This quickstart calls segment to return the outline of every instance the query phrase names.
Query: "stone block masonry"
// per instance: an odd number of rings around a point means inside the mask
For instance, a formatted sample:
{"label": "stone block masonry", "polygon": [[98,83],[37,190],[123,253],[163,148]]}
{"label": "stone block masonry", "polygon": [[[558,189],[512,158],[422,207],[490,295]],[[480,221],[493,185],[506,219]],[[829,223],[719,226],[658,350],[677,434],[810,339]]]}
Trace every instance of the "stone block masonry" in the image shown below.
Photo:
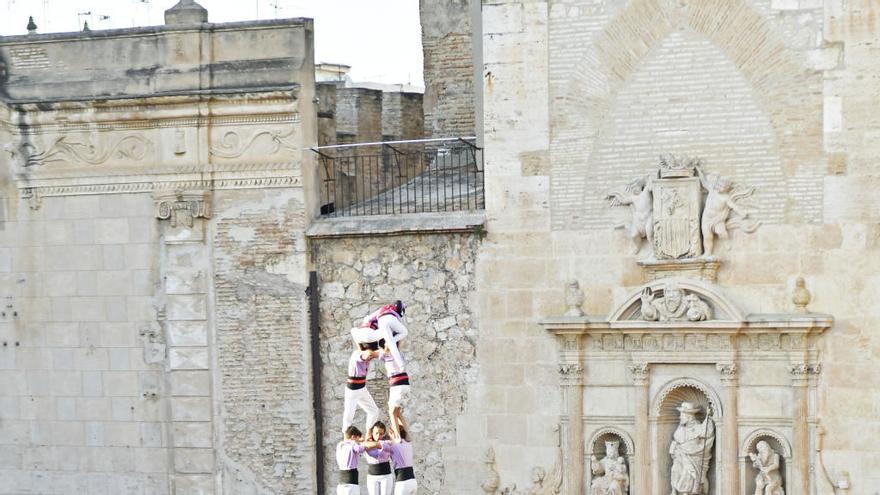
{"label": "stone block masonry", "polygon": [[[464,411],[466,392],[479,372],[474,360],[478,324],[473,308],[476,255],[480,242],[476,235],[425,233],[393,236],[331,238],[313,241],[320,284],[320,325],[323,390],[325,469],[328,486],[335,482],[335,445],[341,438],[343,393],[348,359],[353,348],[349,329],[369,312],[394,299],[404,299],[407,305],[405,322],[410,332],[401,349],[408,361],[407,369],[412,381],[412,398],[404,414],[410,424],[416,452],[415,467],[420,493],[437,494],[453,492],[447,473],[445,451],[456,447],[457,417]],[[373,362],[367,385],[387,419],[387,382],[381,362]],[[355,425],[363,425],[363,415],[360,411],[355,419]]]}

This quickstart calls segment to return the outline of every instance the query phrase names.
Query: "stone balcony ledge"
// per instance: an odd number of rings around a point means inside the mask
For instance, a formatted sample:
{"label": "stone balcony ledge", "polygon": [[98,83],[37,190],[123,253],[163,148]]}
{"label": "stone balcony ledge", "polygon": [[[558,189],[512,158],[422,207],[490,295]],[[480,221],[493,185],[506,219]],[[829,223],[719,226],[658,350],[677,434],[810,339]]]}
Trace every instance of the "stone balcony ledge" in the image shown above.
{"label": "stone balcony ledge", "polygon": [[485,211],[463,211],[454,212],[425,213],[322,218],[313,222],[306,232],[307,237],[315,239],[341,237],[388,235],[402,235],[420,233],[462,233],[473,232],[482,230],[485,220]]}

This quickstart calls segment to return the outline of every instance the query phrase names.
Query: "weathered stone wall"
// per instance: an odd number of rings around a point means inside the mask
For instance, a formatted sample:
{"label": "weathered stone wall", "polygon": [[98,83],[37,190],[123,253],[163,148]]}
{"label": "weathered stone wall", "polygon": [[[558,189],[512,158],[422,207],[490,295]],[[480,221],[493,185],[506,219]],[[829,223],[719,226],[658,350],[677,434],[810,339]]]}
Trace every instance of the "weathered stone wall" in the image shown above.
{"label": "weathered stone wall", "polygon": [[336,144],[336,91],[337,85],[334,83],[325,82],[316,84],[316,93],[319,100],[317,109],[318,125],[318,145],[321,146]]}
{"label": "weathered stone wall", "polygon": [[213,236],[217,370],[219,383],[222,455],[231,462],[225,465],[228,477],[224,489],[227,494],[243,493],[244,487],[258,487],[266,493],[306,493],[313,490],[313,445],[310,359],[306,293],[307,281],[304,260],[306,245],[304,236],[305,220],[301,195],[293,191],[237,191],[216,197],[215,232]]}
{"label": "weathered stone wall", "polygon": [[[458,419],[464,409],[467,390],[474,383],[479,371],[474,359],[478,334],[478,323],[474,308],[476,254],[480,240],[475,234],[449,234],[426,233],[395,236],[356,237],[315,240],[313,248],[320,282],[320,322],[324,424],[324,441],[327,487],[335,482],[334,447],[341,437],[343,395],[348,359],[353,348],[349,330],[367,314],[381,305],[399,298],[407,303],[406,324],[410,333],[402,348],[408,360],[407,369],[412,381],[411,403],[404,413],[411,427],[416,450],[416,472],[420,493],[456,493],[456,484],[444,467],[444,459],[450,449],[462,448],[471,450],[467,432],[461,432]],[[387,382],[380,362],[372,364],[368,386],[382,412],[382,419],[387,421]],[[365,417],[359,411],[354,424],[361,426]]]}
{"label": "weathered stone wall", "polygon": [[336,94],[336,112],[337,141],[341,143],[352,143],[377,142],[382,140],[382,91],[364,88],[350,88],[338,87]]}
{"label": "weathered stone wall", "polygon": [[424,100],[425,137],[439,137],[472,136],[475,131],[476,100],[474,90],[474,60],[471,19],[471,0],[420,0],[425,89]]}
{"label": "weathered stone wall", "polygon": [[384,139],[398,140],[421,139],[424,134],[424,123],[422,103],[423,95],[419,93],[389,92],[383,92],[382,107],[382,133]]}
{"label": "weathered stone wall", "polygon": [[[4,76],[0,82],[0,164],[2,183],[0,245],[0,290],[5,301],[0,326],[0,400],[0,494],[116,494],[313,493],[314,445],[308,342],[306,246],[302,233],[317,206],[316,170],[304,149],[317,141],[311,20],[290,19],[246,24],[192,24],[99,33],[73,33],[0,38]],[[15,58],[26,52],[41,57],[38,65]]]}
{"label": "weathered stone wall", "polygon": [[[853,493],[877,487],[878,462],[876,400],[880,369],[876,363],[880,319],[874,303],[878,275],[876,194],[877,118],[867,110],[878,77],[876,5],[856,2],[714,1],[675,2],[655,1],[573,1],[501,1],[483,5],[486,109],[487,237],[481,248],[477,273],[480,338],[476,348],[481,374],[468,396],[468,407],[459,423],[472,445],[494,446],[502,483],[530,487],[529,470],[534,465],[548,465],[558,440],[552,429],[561,414],[562,394],[554,364],[560,344],[544,334],[536,321],[565,313],[563,290],[567,279],[577,279],[585,293],[584,312],[604,317],[646,279],[622,232],[613,228],[626,212],[612,212],[601,196],[650,169],[659,153],[670,152],[706,157],[705,168],[758,188],[758,216],[764,223],[754,235],[737,232],[719,248],[722,265],[717,282],[745,313],[789,313],[795,276],[803,275],[814,297],[810,309],[835,316],[835,324],[822,339],[817,396],[810,399],[811,417],[825,433],[822,442],[824,464],[834,480],[848,470]],[[461,491],[476,491],[486,472],[472,474],[477,455],[455,452],[446,458],[447,475]],[[759,397],[739,395],[740,419],[751,425],[760,424]],[[589,393],[585,398],[586,436],[602,421],[602,402]],[[833,493],[817,463],[813,484],[820,495]],[[810,462],[818,462],[819,428],[810,427]],[[585,363],[585,374],[599,379],[615,376],[611,370]],[[633,404],[634,397],[621,394],[619,400]],[[497,352],[512,345],[520,352]]]}

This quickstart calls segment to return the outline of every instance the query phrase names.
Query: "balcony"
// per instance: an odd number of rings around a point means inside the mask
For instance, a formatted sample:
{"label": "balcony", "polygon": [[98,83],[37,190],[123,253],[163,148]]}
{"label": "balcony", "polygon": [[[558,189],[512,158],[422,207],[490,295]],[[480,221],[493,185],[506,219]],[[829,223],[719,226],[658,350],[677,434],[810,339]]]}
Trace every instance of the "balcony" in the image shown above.
{"label": "balcony", "polygon": [[323,146],[310,148],[319,158],[321,177],[321,216],[325,218],[422,213],[434,213],[484,210],[483,149],[476,146],[474,137],[455,138],[391,141]]}

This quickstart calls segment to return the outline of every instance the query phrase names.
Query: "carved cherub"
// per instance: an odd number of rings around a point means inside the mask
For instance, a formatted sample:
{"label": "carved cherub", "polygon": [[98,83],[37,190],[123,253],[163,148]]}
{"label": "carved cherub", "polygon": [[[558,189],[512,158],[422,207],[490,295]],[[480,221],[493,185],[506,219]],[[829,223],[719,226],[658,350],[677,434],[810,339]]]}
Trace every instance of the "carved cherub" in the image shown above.
{"label": "carved cherub", "polygon": [[715,174],[705,174],[699,166],[696,170],[702,186],[708,191],[702,214],[701,225],[704,256],[711,256],[714,248],[714,236],[725,240],[729,238],[728,229],[737,227],[746,232],[753,232],[760,224],[749,217],[752,213],[742,202],[754,194],[754,187],[734,187],[733,183],[728,179]]}
{"label": "carved cherub", "polygon": [[627,185],[623,191],[614,191],[607,195],[605,199],[610,200],[612,207],[628,205],[631,210],[631,221],[629,225],[624,225],[633,244],[633,254],[638,253],[643,239],[647,239],[649,246],[653,244],[653,199],[652,195],[653,185],[653,177],[649,175],[634,180]]}

